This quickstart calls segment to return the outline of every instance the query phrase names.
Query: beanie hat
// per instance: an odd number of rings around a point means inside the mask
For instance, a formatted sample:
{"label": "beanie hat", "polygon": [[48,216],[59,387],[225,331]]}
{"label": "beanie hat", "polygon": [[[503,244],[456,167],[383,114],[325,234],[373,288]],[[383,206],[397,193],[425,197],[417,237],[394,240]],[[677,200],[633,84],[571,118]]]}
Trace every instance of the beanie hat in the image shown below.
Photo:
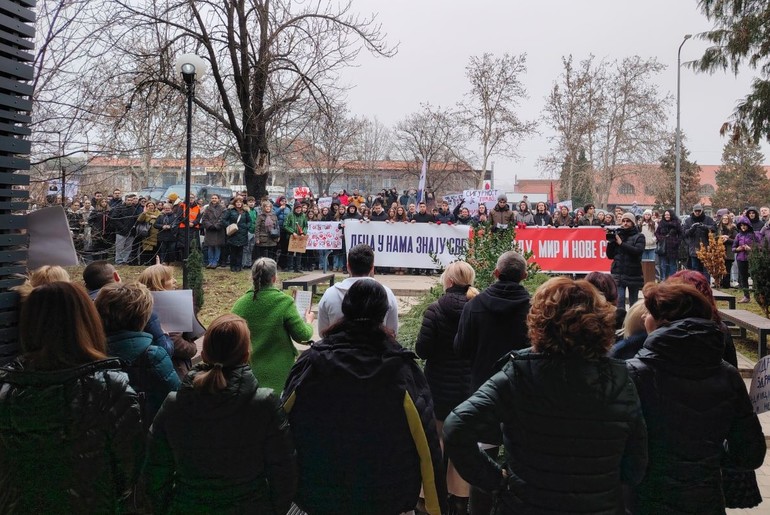
{"label": "beanie hat", "polygon": [[645,215],[649,215],[647,214],[651,215],[653,214],[651,209],[646,209],[643,213]]}
{"label": "beanie hat", "polygon": [[502,201],[500,200],[507,202],[508,200],[506,195],[504,194],[499,194],[497,198],[498,201]]}
{"label": "beanie hat", "polygon": [[631,212],[627,212],[623,214],[620,221],[622,222],[622,220],[627,218],[633,221],[637,220],[636,219],[635,215]]}
{"label": "beanie hat", "polygon": [[172,193],[168,196],[168,200],[172,202],[172,203],[176,201],[179,197],[176,193]]}

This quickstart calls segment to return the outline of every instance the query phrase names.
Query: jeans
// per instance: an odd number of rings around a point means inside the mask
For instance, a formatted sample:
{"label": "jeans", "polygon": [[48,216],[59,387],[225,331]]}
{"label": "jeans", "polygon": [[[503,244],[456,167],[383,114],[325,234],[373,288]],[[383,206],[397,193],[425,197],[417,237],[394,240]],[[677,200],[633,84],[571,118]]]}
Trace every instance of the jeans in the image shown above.
{"label": "jeans", "polygon": [[665,280],[676,272],[678,263],[677,262],[677,257],[660,256],[660,260],[661,272],[662,275],[661,280]]}
{"label": "jeans", "polygon": [[628,290],[628,301],[629,307],[636,303],[638,299],[639,287],[635,286],[626,285],[621,282],[617,282],[617,288],[618,292],[617,307],[625,309],[626,299],[626,287]]}
{"label": "jeans", "polygon": [[207,246],[207,257],[208,265],[213,266],[217,266],[221,255],[221,250],[222,250],[221,246]]}
{"label": "jeans", "polygon": [[345,255],[341,251],[333,255],[333,268],[340,270],[342,270],[346,267],[345,260]]}
{"label": "jeans", "polygon": [[655,249],[645,249],[643,252],[642,257],[642,261],[654,261],[655,259]]}
{"label": "jeans", "polygon": [[116,233],[115,258],[115,264],[127,264],[129,263],[134,237],[132,236],[122,236]]}
{"label": "jeans", "polygon": [[250,268],[252,264],[252,256],[253,250],[255,243],[255,235],[249,232],[247,245],[243,254],[243,268]]}
{"label": "jeans", "polygon": [[702,262],[698,258],[694,256],[690,256],[689,261],[689,269],[700,272],[704,275],[706,279],[710,282],[711,276],[706,270]]}
{"label": "jeans", "polygon": [[329,264],[329,255],[331,254],[331,250],[317,250],[318,256],[319,269],[323,271],[324,273],[328,272]]}

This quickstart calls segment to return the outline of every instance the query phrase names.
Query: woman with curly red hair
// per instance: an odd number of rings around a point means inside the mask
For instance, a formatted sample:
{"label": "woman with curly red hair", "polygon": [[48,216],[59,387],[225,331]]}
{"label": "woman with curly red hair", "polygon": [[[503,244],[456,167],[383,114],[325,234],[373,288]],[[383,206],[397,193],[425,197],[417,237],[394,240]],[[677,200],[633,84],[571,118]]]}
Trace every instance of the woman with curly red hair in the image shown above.
{"label": "woman with curly red hair", "polygon": [[[607,358],[606,354],[614,339],[615,307],[588,281],[557,277],[543,284],[535,293],[527,320],[532,349],[514,352],[505,367],[447,417],[444,428],[445,451],[463,477],[475,486],[498,495],[499,513],[541,513],[545,512],[622,513],[622,483],[639,483],[644,473],[647,461],[646,431],[638,397],[623,363]],[[502,429],[507,460],[503,468],[479,450],[476,441],[486,441]]]}

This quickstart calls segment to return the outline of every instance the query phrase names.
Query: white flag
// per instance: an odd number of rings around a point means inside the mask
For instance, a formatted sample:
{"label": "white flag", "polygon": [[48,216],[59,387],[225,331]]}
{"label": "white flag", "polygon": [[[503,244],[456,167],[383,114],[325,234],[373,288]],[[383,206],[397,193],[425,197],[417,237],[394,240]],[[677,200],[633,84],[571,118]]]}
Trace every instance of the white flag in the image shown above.
{"label": "white flag", "polygon": [[427,162],[425,158],[423,158],[423,162],[422,167],[421,174],[418,187],[417,198],[417,203],[423,201],[426,178],[427,166]]}

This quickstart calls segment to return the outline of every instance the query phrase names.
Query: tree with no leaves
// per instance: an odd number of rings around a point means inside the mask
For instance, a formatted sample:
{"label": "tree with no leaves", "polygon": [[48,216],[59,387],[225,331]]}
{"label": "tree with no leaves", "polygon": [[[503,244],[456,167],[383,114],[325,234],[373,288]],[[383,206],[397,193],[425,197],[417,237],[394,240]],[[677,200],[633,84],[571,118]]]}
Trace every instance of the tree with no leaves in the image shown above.
{"label": "tree with no leaves", "polygon": [[526,72],[526,54],[516,55],[505,54],[501,57],[496,57],[490,53],[485,53],[481,56],[471,56],[466,67],[466,76],[472,86],[460,108],[464,122],[473,137],[477,137],[481,147],[481,165],[478,188],[483,188],[483,182],[489,159],[494,155],[501,155],[513,158],[517,158],[516,149],[521,140],[535,132],[536,123],[520,120],[515,111],[520,101],[527,98],[526,90],[519,77]]}
{"label": "tree with no leaves", "polygon": [[[112,30],[110,42],[117,53],[142,58],[146,64],[115,71],[130,81],[132,96],[159,82],[183,93],[185,87],[180,77],[175,76],[172,66],[177,55],[189,52],[198,54],[210,64],[210,77],[204,77],[195,98],[196,107],[217,124],[217,130],[209,139],[221,138],[223,153],[229,147],[233,149],[244,166],[244,181],[250,194],[258,198],[264,196],[271,155],[269,127],[271,122],[293,104],[308,97],[321,107],[326,107],[329,91],[336,89],[335,72],[353,62],[362,48],[381,56],[394,56],[395,50],[387,45],[384,34],[374,17],[364,18],[352,12],[352,2],[337,4],[317,2],[304,3],[285,0],[202,0],[174,2],[163,0],[146,0],[142,2],[115,0],[120,16],[124,21],[119,32]],[[146,43],[139,57],[137,41]]]}

